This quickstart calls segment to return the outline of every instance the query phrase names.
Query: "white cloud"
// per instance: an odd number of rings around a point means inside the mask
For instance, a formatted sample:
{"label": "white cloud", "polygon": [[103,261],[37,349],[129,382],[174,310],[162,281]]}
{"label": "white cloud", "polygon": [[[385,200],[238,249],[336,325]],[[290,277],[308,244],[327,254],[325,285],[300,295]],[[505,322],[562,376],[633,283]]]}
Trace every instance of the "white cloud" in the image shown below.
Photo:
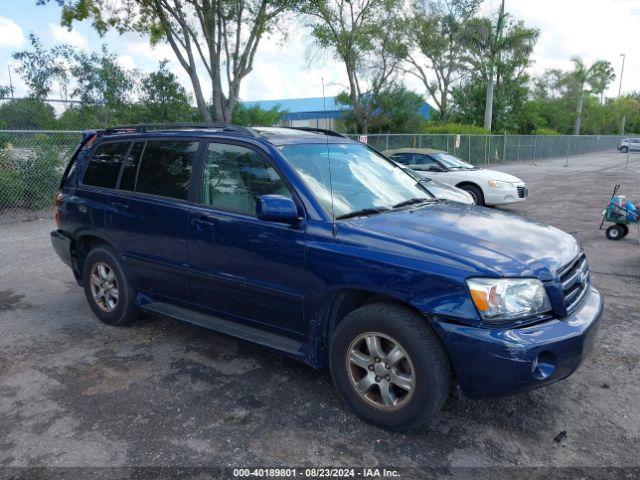
{"label": "white cloud", "polygon": [[12,20],[4,17],[0,17],[0,38],[0,48],[14,48],[19,47],[23,44],[25,39],[22,28]]}
{"label": "white cloud", "polygon": [[136,68],[137,68],[136,62],[133,57],[127,54],[125,54],[117,57],[116,62],[123,68],[128,70],[132,70]]}
{"label": "white cloud", "polygon": [[171,47],[167,44],[161,44],[154,46],[145,41],[140,41],[129,44],[129,50],[132,54],[157,63],[165,59],[174,60],[175,56]]}
{"label": "white cloud", "polygon": [[614,67],[617,77],[607,92],[609,96],[617,95],[622,53],[627,53],[623,83],[623,92],[629,92],[640,89],[640,55],[633,49],[637,43],[640,26],[640,13],[637,2],[618,0],[537,0],[534,6],[531,0],[509,0],[506,7],[516,18],[523,19],[527,25],[540,28],[540,37],[534,52],[534,72],[539,73],[548,68],[570,68],[570,57],[580,56],[587,64],[599,59],[608,60]]}
{"label": "white cloud", "polygon": [[76,30],[68,30],[67,28],[57,25],[53,23],[48,24],[50,33],[54,40],[58,42],[71,45],[75,47],[82,48],[87,48],[88,42],[85,36],[84,36]]}

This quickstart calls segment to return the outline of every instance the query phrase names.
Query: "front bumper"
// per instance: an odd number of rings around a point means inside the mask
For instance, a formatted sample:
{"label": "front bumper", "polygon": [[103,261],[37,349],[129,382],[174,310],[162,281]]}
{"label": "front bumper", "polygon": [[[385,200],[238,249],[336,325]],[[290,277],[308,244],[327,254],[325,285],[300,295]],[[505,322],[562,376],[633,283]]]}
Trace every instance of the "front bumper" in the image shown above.
{"label": "front bumper", "polygon": [[574,372],[593,345],[601,314],[603,302],[600,293],[592,287],[580,307],[570,316],[560,320],[556,319],[527,327],[509,329],[499,328],[481,328],[443,322],[435,322],[434,326],[442,338],[451,359],[460,387],[466,396],[476,398],[505,395],[534,389],[568,377]]}
{"label": "front bumper", "polygon": [[483,193],[485,198],[485,204],[490,205],[500,205],[520,202],[525,200],[528,196],[528,187],[523,183],[512,186],[514,188],[503,189],[485,188]]}

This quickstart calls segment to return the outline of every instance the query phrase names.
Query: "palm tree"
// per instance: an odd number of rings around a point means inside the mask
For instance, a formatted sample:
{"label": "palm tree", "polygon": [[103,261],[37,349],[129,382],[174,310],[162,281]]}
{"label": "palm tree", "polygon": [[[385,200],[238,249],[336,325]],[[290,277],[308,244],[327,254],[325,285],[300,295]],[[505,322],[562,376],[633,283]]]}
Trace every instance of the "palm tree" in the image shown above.
{"label": "palm tree", "polygon": [[465,60],[475,71],[480,73],[486,84],[486,92],[484,122],[484,128],[490,132],[492,127],[494,91],[499,70],[504,58],[519,58],[524,65],[529,63],[529,58],[539,34],[537,29],[525,28],[522,22],[515,22],[509,21],[509,16],[505,11],[504,0],[502,0],[500,9],[496,18],[474,18],[469,21],[465,34],[467,50],[465,54]]}
{"label": "palm tree", "polygon": [[577,99],[576,116],[574,124],[574,135],[580,134],[582,116],[584,101],[585,87],[589,86],[590,90],[586,92],[602,96],[607,87],[615,78],[615,74],[609,61],[599,60],[595,62],[588,68],[581,58],[576,56],[571,59],[575,69],[567,74],[567,79],[569,86],[575,88]]}

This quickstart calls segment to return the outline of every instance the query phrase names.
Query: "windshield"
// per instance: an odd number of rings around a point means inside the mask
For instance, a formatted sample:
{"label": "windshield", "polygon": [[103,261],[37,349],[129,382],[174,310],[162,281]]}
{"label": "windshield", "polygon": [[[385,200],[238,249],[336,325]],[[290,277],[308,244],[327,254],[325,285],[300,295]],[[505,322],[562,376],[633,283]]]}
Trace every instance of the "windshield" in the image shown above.
{"label": "windshield", "polygon": [[449,169],[458,170],[472,170],[476,168],[474,166],[455,157],[446,153],[435,153],[430,155]]}
{"label": "windshield", "polygon": [[[363,145],[355,144],[297,144],[282,146],[280,150],[285,159],[292,165],[309,188],[316,196],[324,209],[330,213],[332,209],[331,193],[333,189],[333,206],[336,218],[354,216],[358,213],[371,214],[407,205],[425,202],[434,199],[419,183],[401,168]],[[332,165],[329,171],[329,157]]]}

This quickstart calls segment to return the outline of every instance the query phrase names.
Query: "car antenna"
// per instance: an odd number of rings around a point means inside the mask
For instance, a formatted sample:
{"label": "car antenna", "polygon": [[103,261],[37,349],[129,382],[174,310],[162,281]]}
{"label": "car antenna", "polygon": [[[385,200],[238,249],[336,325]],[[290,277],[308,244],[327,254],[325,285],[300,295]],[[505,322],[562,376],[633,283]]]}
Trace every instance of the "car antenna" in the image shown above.
{"label": "car antenna", "polygon": [[[330,189],[331,205],[332,227],[332,234],[335,238],[337,234],[337,229],[335,213],[334,205],[333,190],[332,180],[331,161],[331,157],[329,145],[329,137],[330,136],[326,135],[326,140],[327,156],[328,160]],[[323,111],[324,115],[325,125],[326,127],[327,119],[326,102],[324,82],[324,78],[321,77],[322,86],[323,106]]]}

